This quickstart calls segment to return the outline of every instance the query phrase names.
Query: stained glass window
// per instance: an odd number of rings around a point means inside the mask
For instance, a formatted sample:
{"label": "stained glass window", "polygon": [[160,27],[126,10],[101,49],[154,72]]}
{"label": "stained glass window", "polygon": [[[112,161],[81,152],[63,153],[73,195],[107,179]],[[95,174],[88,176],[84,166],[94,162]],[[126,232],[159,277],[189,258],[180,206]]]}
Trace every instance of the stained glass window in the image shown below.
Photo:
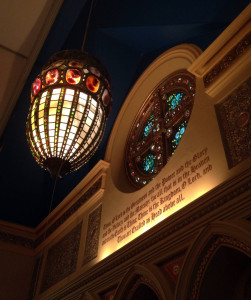
{"label": "stained glass window", "polygon": [[152,114],[149,119],[146,126],[145,127],[143,131],[143,138],[148,136],[152,129],[154,122],[154,115]]}
{"label": "stained glass window", "polygon": [[172,143],[172,153],[174,153],[174,152],[181,140],[185,132],[186,127],[188,122],[186,121],[184,121],[177,129],[177,131],[176,131],[173,139],[171,143]]}
{"label": "stained glass window", "polygon": [[147,173],[153,173],[156,165],[156,156],[152,154],[150,154],[146,155],[143,159],[143,170]]}
{"label": "stained glass window", "polygon": [[184,93],[182,92],[178,92],[180,93],[172,93],[168,98],[168,109],[170,110],[174,110],[181,102],[184,96]]}
{"label": "stained glass window", "polygon": [[160,171],[174,153],[180,142],[185,132],[191,113],[195,91],[195,83],[192,75],[185,71],[171,75],[162,81],[148,97],[142,107],[134,122],[128,137],[125,159],[126,159],[126,168],[129,180],[135,187],[140,188],[150,182]]}

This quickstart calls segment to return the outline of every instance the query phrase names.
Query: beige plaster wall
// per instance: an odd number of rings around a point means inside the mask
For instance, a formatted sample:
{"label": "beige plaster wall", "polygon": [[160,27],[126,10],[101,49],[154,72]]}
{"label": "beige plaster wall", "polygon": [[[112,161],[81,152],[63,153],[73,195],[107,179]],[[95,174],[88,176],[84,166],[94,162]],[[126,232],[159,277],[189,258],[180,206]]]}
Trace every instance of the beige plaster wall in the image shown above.
{"label": "beige plaster wall", "polygon": [[0,103],[1,107],[0,114],[0,135],[2,134],[13,109],[36,59],[56,16],[64,0],[38,0],[34,1],[30,0],[7,0],[5,1],[0,1],[0,66],[1,64],[0,75],[1,79],[0,86]]}
{"label": "beige plaster wall", "polygon": [[23,254],[15,253],[10,251],[4,250],[0,250],[0,299],[7,300],[27,300],[29,292],[31,279],[33,270],[33,257]]}
{"label": "beige plaster wall", "polygon": [[[108,171],[106,187],[103,199],[103,207],[98,261],[108,256],[168,217],[197,199],[225,181],[236,176],[249,168],[251,164],[251,156],[229,170],[214,106],[224,99],[247,79],[250,73],[250,51],[246,51],[225,71],[220,74],[214,84],[213,94],[208,92],[203,83],[203,77],[196,72],[200,67],[199,62],[204,63],[202,58],[206,55],[209,62],[208,69],[213,68],[217,61],[210,62],[210,56],[215,57],[215,52],[220,49],[222,55],[218,58],[217,63],[232,50],[233,44],[226,39],[228,29],[217,39],[215,48],[213,43],[202,55],[198,48],[192,45],[181,45],[168,50],[155,60],[141,76],[126,99],[114,126],[107,149],[105,158],[112,165]],[[129,187],[124,168],[124,150],[131,125],[144,101],[156,86],[166,77],[174,72],[183,69],[191,70],[196,76],[196,91],[193,110],[185,133],[179,145],[171,159],[157,176],[148,185],[137,191]],[[246,17],[247,12],[245,11],[240,17],[231,24],[233,38],[235,45],[242,40],[243,35],[239,28],[242,19],[243,29],[248,28]]]}

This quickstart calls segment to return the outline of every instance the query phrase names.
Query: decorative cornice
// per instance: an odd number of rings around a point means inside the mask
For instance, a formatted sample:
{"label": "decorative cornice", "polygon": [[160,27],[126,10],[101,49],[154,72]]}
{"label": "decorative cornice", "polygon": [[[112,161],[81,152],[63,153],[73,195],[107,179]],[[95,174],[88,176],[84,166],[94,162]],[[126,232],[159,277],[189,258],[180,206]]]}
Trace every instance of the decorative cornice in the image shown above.
{"label": "decorative cornice", "polygon": [[27,248],[31,249],[35,249],[37,247],[57,229],[61,225],[68,219],[85,203],[96,193],[101,189],[102,183],[102,177],[100,177],[80,198],[53,223],[52,224],[46,231],[40,234],[35,240],[33,239],[26,238],[15,234],[11,234],[7,232],[1,231],[0,232],[0,241],[7,243],[13,244]]}
{"label": "decorative cornice", "polygon": [[17,235],[8,233],[3,231],[0,231],[0,241],[6,243],[8,243],[20,246],[31,249],[35,248],[34,247],[34,240]]}
{"label": "decorative cornice", "polygon": [[203,78],[204,83],[205,87],[209,86],[216,80],[218,76],[232,65],[237,58],[247,51],[250,45],[251,37],[251,33],[248,33],[244,38],[223,57],[220,61],[220,62],[215,65]]}

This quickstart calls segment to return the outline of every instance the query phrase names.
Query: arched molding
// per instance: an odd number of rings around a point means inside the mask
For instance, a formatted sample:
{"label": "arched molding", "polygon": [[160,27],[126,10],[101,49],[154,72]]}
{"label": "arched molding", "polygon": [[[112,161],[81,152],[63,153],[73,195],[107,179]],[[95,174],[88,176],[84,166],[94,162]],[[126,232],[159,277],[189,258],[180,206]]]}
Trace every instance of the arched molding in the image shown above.
{"label": "arched molding", "polygon": [[129,300],[140,284],[146,285],[152,289],[156,294],[160,300],[166,300],[173,299],[173,293],[171,284],[160,270],[156,266],[152,265],[136,265],[129,269],[129,270],[125,275],[120,283],[118,287],[115,295],[113,300]]}
{"label": "arched molding", "polygon": [[158,84],[169,75],[180,70],[187,70],[192,63],[199,57],[202,51],[197,46],[189,44],[183,44],[172,48],[162,54],[145,70],[131,90],[126,99],[118,115],[112,130],[107,147],[105,156],[105,160],[111,163],[111,172],[113,182],[117,188],[125,192],[131,192],[135,190],[128,183],[124,168],[124,155],[117,155],[117,153],[124,153],[127,137],[136,115],[147,98]]}
{"label": "arched molding", "polygon": [[191,246],[187,253],[176,288],[175,295],[175,300],[184,300],[186,299],[193,300],[197,299],[200,286],[207,268],[211,260],[218,250],[222,246],[233,248],[241,252],[250,257],[251,257],[251,235],[250,226],[245,226],[244,222],[235,222],[221,221],[210,224],[200,232]]}

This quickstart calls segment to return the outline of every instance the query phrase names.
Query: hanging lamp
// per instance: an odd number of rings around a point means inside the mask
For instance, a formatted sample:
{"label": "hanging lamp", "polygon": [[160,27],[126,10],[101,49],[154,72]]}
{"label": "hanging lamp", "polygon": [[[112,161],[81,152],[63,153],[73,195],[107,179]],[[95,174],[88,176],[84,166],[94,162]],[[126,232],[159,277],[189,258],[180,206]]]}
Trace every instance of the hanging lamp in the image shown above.
{"label": "hanging lamp", "polygon": [[27,140],[33,156],[39,165],[50,172],[52,177],[60,177],[63,175],[76,170],[86,163],[95,152],[103,136],[105,126],[105,122],[110,112],[111,106],[110,79],[108,73],[105,68],[97,58],[83,51],[92,8],[91,4],[82,50],[64,50],[53,55],[33,82],[31,89],[31,103],[28,115],[26,127]]}

